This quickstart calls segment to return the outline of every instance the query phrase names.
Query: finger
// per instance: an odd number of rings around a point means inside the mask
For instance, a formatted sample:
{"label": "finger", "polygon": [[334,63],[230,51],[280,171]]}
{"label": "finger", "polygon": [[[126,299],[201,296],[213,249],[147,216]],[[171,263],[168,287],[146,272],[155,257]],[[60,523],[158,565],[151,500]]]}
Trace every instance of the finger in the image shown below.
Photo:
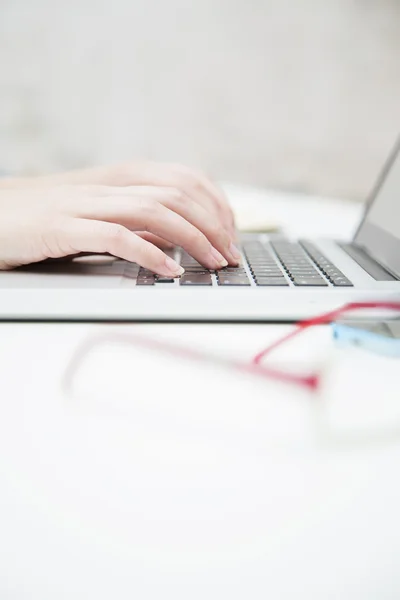
{"label": "finger", "polygon": [[231,210],[227,202],[222,193],[218,191],[215,185],[202,174],[183,167],[178,166],[175,171],[172,171],[172,178],[173,186],[183,191],[194,200],[210,211],[215,213],[221,221],[222,225],[231,233],[232,227],[232,219]]}
{"label": "finger", "polygon": [[209,206],[210,200],[213,206],[226,229],[232,234],[234,220],[233,213],[230,207],[227,199],[223,192],[207,177],[203,173],[194,171],[182,166],[177,166],[177,172],[178,180],[181,184],[184,190],[191,195],[195,194],[201,204]]}
{"label": "finger", "polygon": [[234,213],[230,205],[227,197],[222,189],[217,185],[210,180],[204,176],[204,185],[214,192],[219,201],[219,205],[220,209],[223,213],[227,220],[229,224],[229,229],[230,233],[236,237],[236,231],[235,218]]}
{"label": "finger", "polygon": [[137,235],[153,244],[159,248],[166,250],[169,250],[175,248],[174,244],[155,235],[151,233],[145,232],[135,232]]}
{"label": "finger", "polygon": [[108,253],[125,260],[136,263],[160,275],[174,277],[180,276],[184,271],[173,259],[167,256],[159,249],[119,224],[87,219],[67,219],[56,233],[54,241],[61,254],[67,255],[81,252]]}
{"label": "finger", "polygon": [[183,167],[184,171],[188,172],[189,178],[193,178],[195,183],[200,184],[214,199],[219,210],[220,210],[231,226],[234,225],[235,220],[233,211],[230,205],[227,197],[223,190],[219,186],[203,173],[189,170]]}
{"label": "finger", "polygon": [[[32,179],[32,186],[36,182],[39,187],[54,185],[73,185],[82,184],[90,188],[110,186],[154,185],[172,187],[177,187],[189,193],[193,200],[200,203],[209,210],[216,213],[222,221],[223,225],[231,234],[235,234],[233,225],[234,221],[232,212],[227,201],[226,197],[220,188],[204,175],[179,164],[165,164],[153,162],[130,162],[124,164],[73,171],[66,173]],[[98,196],[102,193],[100,189]]]}
{"label": "finger", "polygon": [[200,230],[181,216],[154,199],[121,194],[116,196],[93,198],[91,202],[86,201],[79,212],[80,217],[118,223],[133,231],[146,231],[168,241],[177,246],[181,246],[198,261],[209,269],[219,269],[227,265],[227,261]]}
{"label": "finger", "polygon": [[[100,218],[114,221],[118,209],[118,220],[124,219],[123,223],[138,233],[138,227],[141,222],[134,218],[138,211],[143,210],[143,201],[150,200],[155,200],[178,214],[202,232],[216,249],[226,258],[231,265],[237,265],[241,257],[239,252],[233,243],[232,237],[222,225],[220,219],[208,211],[200,204],[191,201],[190,197],[180,190],[173,188],[146,186],[134,186],[117,188],[104,186],[99,188],[101,192],[97,198],[94,193],[78,198],[79,202],[70,204],[70,209],[74,215],[84,217],[93,215],[93,205],[96,201],[96,208],[101,211],[96,215]],[[141,231],[140,235],[160,247],[167,248],[172,246],[171,242],[155,237],[153,232],[143,235]],[[110,204],[110,196],[115,196],[115,203]],[[93,185],[90,189],[95,191],[97,187]]]}
{"label": "finger", "polygon": [[170,187],[178,188],[186,193],[195,201],[199,203],[222,219],[222,223],[231,233],[233,215],[226,198],[222,192],[205,176],[179,164],[167,164],[152,162],[136,164],[127,164],[121,171],[118,181],[125,182],[121,185],[144,185]]}
{"label": "finger", "polygon": [[237,265],[240,259],[240,254],[236,247],[233,245],[231,236],[220,224],[218,220],[214,218],[210,218],[210,213],[200,205],[190,201],[189,197],[179,190],[165,188],[164,196],[161,196],[159,201],[165,206],[178,214],[193,225],[203,233],[211,243],[228,261],[232,265]]}

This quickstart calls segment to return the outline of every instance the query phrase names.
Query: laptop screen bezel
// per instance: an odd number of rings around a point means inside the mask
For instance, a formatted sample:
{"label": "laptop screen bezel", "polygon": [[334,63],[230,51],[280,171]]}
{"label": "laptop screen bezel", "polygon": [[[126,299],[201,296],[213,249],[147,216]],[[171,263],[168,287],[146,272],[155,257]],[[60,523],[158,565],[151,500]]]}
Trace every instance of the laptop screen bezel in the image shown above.
{"label": "laptop screen bezel", "polygon": [[379,193],[396,159],[400,159],[400,139],[399,137],[384,166],[380,175],[365,205],[364,215],[356,232],[353,241],[356,245],[361,247],[373,258],[379,263],[400,278],[400,239],[376,225],[368,221],[368,215],[372,206],[379,198]]}

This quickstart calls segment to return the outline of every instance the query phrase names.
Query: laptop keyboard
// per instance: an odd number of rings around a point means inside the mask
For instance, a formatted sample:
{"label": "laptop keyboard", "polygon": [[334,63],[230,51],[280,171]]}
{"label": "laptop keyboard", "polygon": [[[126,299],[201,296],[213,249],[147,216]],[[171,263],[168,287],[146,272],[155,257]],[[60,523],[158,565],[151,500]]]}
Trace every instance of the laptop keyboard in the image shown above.
{"label": "laptop keyboard", "polygon": [[332,285],[336,287],[352,287],[353,285],[351,281],[347,278],[344,275],[337,267],[324,256],[314,244],[303,239],[300,243],[305,252],[306,252],[318,267]]}
{"label": "laptop keyboard", "polygon": [[[287,287],[291,286],[302,287],[349,287],[353,285],[336,266],[325,257],[315,245],[307,241],[293,242],[282,240],[270,243],[264,243],[258,240],[253,240],[242,243],[242,251],[245,259],[239,267],[227,267],[218,271],[210,271],[201,265],[185,251],[181,251],[180,264],[186,271],[178,281],[179,286],[191,286],[246,287],[254,286],[265,287]],[[136,286],[152,286],[156,284],[176,284],[176,280],[158,276],[146,269],[140,267],[136,273]]]}

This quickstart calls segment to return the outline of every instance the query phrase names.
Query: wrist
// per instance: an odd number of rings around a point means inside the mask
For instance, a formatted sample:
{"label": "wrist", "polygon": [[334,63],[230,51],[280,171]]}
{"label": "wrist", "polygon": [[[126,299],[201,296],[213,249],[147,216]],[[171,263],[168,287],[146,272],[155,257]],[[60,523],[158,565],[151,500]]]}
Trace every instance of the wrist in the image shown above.
{"label": "wrist", "polygon": [[0,189],[10,189],[18,187],[18,184],[19,178],[4,177],[0,177]]}
{"label": "wrist", "polygon": [[45,178],[37,176],[38,177],[0,177],[0,190],[15,189],[34,188],[41,187],[45,185]]}

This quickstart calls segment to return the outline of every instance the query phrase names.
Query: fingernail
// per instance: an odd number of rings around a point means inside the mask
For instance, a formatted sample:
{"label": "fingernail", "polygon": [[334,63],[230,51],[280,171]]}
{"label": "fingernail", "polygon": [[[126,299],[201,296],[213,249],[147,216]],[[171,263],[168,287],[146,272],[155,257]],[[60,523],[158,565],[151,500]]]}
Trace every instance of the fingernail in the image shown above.
{"label": "fingernail", "polygon": [[241,259],[241,255],[239,251],[236,246],[232,243],[231,243],[229,248],[229,252],[230,252],[234,259],[239,260]]}
{"label": "fingernail", "polygon": [[184,270],[176,261],[169,257],[166,257],[165,262],[165,264],[170,274],[171,274],[175,277],[181,276],[184,272]]}
{"label": "fingernail", "polygon": [[228,261],[224,258],[220,252],[213,247],[212,248],[209,255],[211,255],[213,260],[216,261],[219,266],[224,267],[228,265]]}

